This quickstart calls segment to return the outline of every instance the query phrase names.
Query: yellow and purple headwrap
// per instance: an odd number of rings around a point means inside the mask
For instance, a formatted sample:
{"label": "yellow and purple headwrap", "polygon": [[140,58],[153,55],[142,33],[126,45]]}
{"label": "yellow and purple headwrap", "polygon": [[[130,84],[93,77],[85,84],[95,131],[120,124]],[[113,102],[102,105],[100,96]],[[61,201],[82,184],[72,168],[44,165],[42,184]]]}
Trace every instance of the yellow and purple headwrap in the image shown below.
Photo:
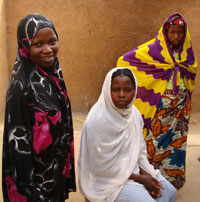
{"label": "yellow and purple headwrap", "polygon": [[196,75],[197,63],[192,47],[191,41],[186,21],[182,15],[178,14],[182,18],[185,27],[186,33],[179,52],[179,60],[175,60],[173,56],[173,50],[168,42],[166,33],[165,26],[173,16],[177,15],[177,13],[168,17],[163,24],[159,31],[158,35],[153,39],[144,44],[143,44],[121,56],[118,61],[117,64],[118,67],[127,67],[131,68],[135,75],[137,79],[138,83],[138,91],[136,99],[134,103],[143,116],[144,124],[144,135],[146,135],[159,105],[163,94],[167,86],[168,82],[174,72],[173,83],[173,90],[176,95],[179,92],[180,80],[183,79],[187,89],[191,95],[194,88]]}

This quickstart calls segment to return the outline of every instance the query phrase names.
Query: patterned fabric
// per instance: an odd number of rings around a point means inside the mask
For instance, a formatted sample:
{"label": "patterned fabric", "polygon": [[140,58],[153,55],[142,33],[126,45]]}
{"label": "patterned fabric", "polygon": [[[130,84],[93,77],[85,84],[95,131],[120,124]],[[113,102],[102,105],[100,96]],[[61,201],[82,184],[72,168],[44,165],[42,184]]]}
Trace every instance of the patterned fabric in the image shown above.
{"label": "patterned fabric", "polygon": [[164,177],[168,180],[178,189],[182,187],[185,182],[185,170],[186,148],[188,130],[188,126],[190,115],[190,111],[191,107],[190,102],[189,93],[186,89],[184,92],[180,92],[179,95],[175,95],[172,90],[167,90],[163,96],[160,104],[156,113],[150,129],[149,134],[146,138],[147,149],[149,160],[154,166],[155,168],[159,169]]}
{"label": "patterned fabric", "polygon": [[179,25],[184,27],[185,25],[184,21],[183,21],[182,17],[179,16],[179,15],[175,15],[170,18],[168,20],[165,26],[165,29],[168,30],[171,24],[172,25]]}
{"label": "patterned fabric", "polygon": [[18,25],[18,52],[7,93],[6,100],[5,127],[4,125],[2,181],[3,193],[4,201],[19,202],[37,202],[41,201],[50,202],[64,202],[68,196],[68,192],[76,190],[75,182],[74,161],[73,129],[70,103],[61,71],[57,57],[53,66],[46,70],[32,63],[29,59],[29,53],[31,42],[38,31],[44,27],[48,27],[52,28],[57,36],[57,34],[54,27],[50,20],[41,15],[33,14],[25,17]]}
{"label": "patterned fabric", "polygon": [[173,14],[166,19],[158,34],[155,38],[148,42],[130,51],[119,58],[117,65],[119,67],[130,67],[133,71],[138,81],[138,91],[137,98],[134,103],[141,113],[143,117],[145,125],[144,130],[144,136],[146,136],[161,100],[162,97],[166,89],[169,80],[174,72],[173,83],[173,90],[175,94],[179,93],[180,80],[183,79],[190,96],[193,91],[195,83],[196,71],[197,66],[197,62],[194,55],[191,43],[189,32],[187,28],[187,24],[183,16],[179,14],[184,21],[186,33],[183,42],[179,51],[179,60],[175,60],[173,56],[173,51],[168,41],[165,30],[165,25],[168,21],[168,19],[178,14]]}

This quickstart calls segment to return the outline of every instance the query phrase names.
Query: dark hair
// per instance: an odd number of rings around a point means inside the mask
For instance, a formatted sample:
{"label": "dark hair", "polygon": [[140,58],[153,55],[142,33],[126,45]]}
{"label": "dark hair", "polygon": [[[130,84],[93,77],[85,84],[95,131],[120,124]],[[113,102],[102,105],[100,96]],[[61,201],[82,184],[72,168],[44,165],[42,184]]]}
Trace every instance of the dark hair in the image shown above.
{"label": "dark hair", "polygon": [[125,76],[129,77],[133,84],[134,88],[136,88],[136,84],[135,79],[130,69],[124,68],[122,69],[117,69],[117,71],[115,71],[112,75],[111,80],[112,82],[114,78],[118,76]]}

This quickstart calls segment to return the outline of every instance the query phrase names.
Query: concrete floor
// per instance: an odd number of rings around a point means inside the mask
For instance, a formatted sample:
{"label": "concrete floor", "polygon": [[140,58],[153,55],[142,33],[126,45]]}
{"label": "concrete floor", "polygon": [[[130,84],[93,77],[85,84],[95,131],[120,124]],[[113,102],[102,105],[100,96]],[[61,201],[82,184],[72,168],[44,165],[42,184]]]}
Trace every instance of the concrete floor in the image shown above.
{"label": "concrete floor", "polygon": [[[191,121],[190,122],[188,140],[186,158],[186,183],[182,189],[178,191],[178,195],[177,202],[199,202],[200,200],[200,161],[198,160],[200,156],[200,113],[193,113],[191,117]],[[82,126],[84,122],[86,115],[81,113],[73,113],[75,141],[75,160],[77,164],[77,162],[79,149],[81,132]],[[69,202],[84,202],[84,198],[80,193],[78,189],[76,193],[70,193]],[[0,125],[0,157],[2,154],[2,140],[3,132],[2,125]],[[3,202],[1,190],[0,193],[0,202]],[[0,180],[1,178],[1,165],[0,167]],[[0,184],[0,191],[1,189],[1,182]]]}

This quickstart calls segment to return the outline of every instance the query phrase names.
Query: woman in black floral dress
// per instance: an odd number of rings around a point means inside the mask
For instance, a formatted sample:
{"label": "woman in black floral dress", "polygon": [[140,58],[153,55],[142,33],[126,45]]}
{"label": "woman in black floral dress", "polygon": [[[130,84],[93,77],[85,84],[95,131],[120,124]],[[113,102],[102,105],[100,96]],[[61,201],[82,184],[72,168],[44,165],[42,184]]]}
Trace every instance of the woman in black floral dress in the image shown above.
{"label": "woman in black floral dress", "polygon": [[59,48],[57,33],[51,21],[44,16],[37,14],[31,14],[22,19],[19,24],[17,32],[18,46],[18,52],[7,93],[6,100],[5,125],[4,127],[2,180],[4,201],[27,202],[64,202],[68,197],[68,192],[76,190],[74,166],[74,148],[72,119],[70,103],[57,57],[57,53]]}

